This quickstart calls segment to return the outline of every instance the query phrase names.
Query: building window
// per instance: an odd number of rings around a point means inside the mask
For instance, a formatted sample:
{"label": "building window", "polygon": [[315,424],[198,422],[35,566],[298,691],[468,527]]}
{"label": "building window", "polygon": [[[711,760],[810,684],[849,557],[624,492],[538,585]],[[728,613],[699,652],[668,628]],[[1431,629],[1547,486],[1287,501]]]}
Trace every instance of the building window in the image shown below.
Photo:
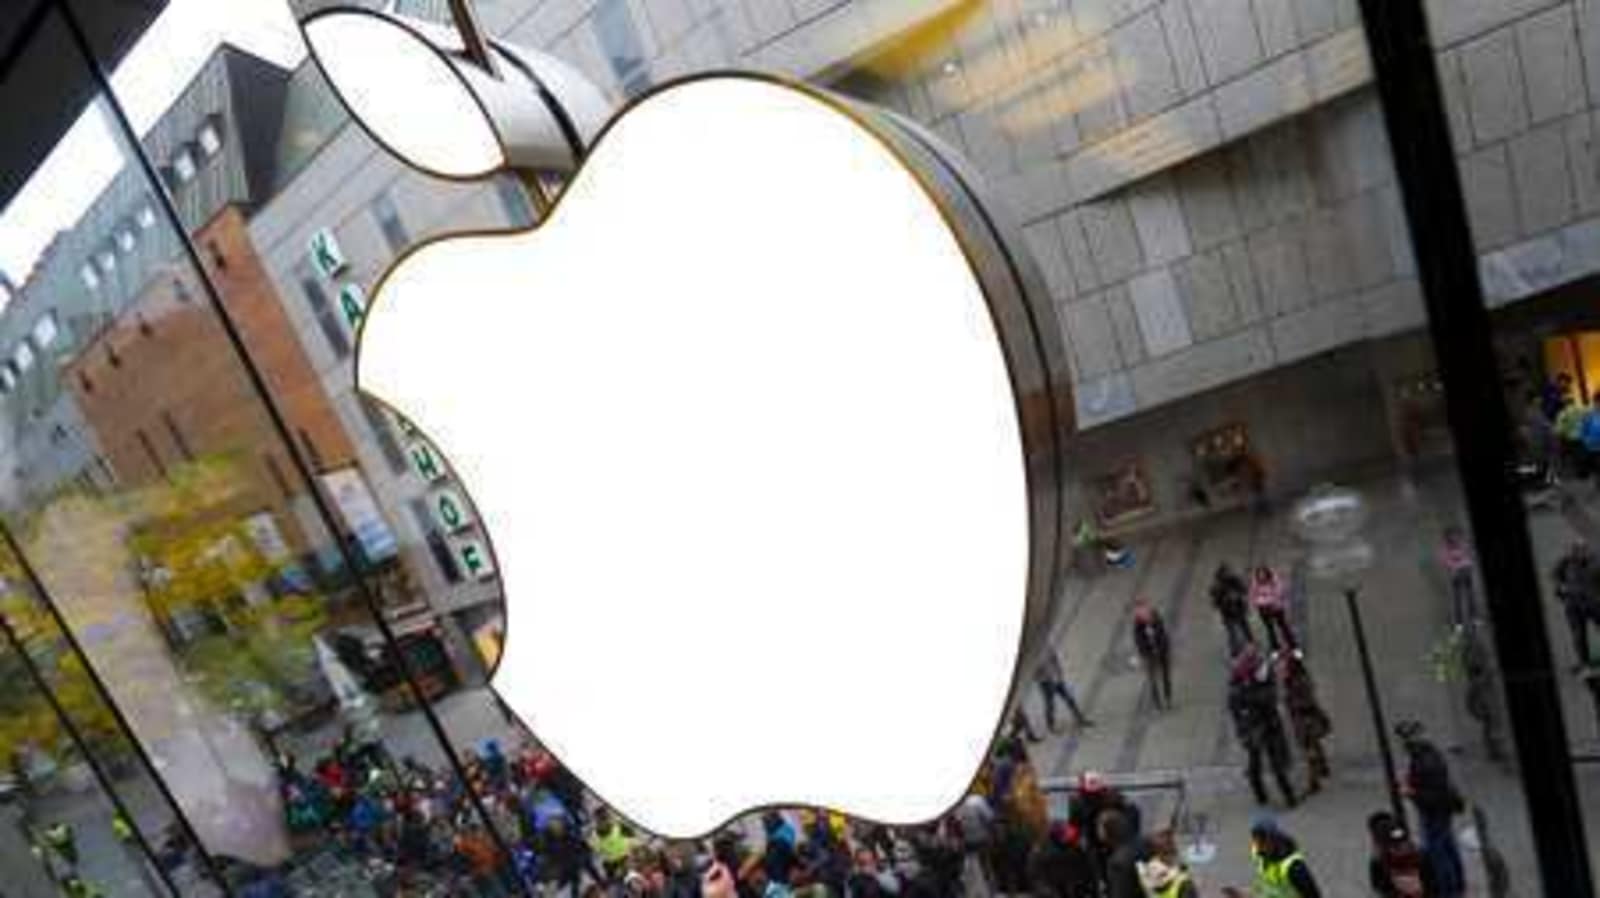
{"label": "building window", "polygon": [[94,391],[93,383],[86,373],[80,371],[78,375],[78,380],[81,391],[86,394],[92,394]]}
{"label": "building window", "polygon": [[364,397],[359,397],[358,402],[376,442],[392,473],[397,475],[405,473],[408,467],[407,459],[382,411],[376,404]]}
{"label": "building window", "polygon": [[141,230],[148,230],[153,228],[156,222],[156,216],[153,208],[148,202],[140,207],[136,215],[136,220]]}
{"label": "building window", "polygon": [[186,461],[192,461],[194,457],[192,450],[173,415],[168,411],[163,411],[161,416],[169,435],[182,458]]}
{"label": "building window", "polygon": [[273,453],[263,453],[262,458],[270,477],[281,496],[286,501],[292,499],[293,494],[286,476]]}
{"label": "building window", "polygon": [[350,341],[321,283],[308,269],[302,268],[298,274],[301,289],[312,312],[330,347],[336,358],[341,360],[349,356],[351,352]]}
{"label": "building window", "polygon": [[19,379],[19,374],[13,362],[7,361],[0,369],[0,391],[9,392],[15,388]]}
{"label": "building window", "polygon": [[199,129],[196,138],[202,157],[209,160],[217,155],[222,147],[222,137],[219,125],[221,117],[213,115]]}
{"label": "building window", "polygon": [[36,322],[32,329],[32,339],[41,349],[50,347],[56,340],[59,334],[59,327],[57,313],[53,310],[47,310]]}
{"label": "building window", "polygon": [[109,274],[116,269],[116,259],[114,254],[109,247],[98,252],[96,256],[96,262],[103,273]]}
{"label": "building window", "polygon": [[175,278],[172,285],[175,299],[181,303],[187,303],[191,301],[192,295],[186,281],[180,278]]}
{"label": "building window", "polygon": [[454,584],[461,582],[463,577],[445,536],[437,529],[424,501],[415,497],[409,501],[408,506],[419,528],[425,535],[425,540],[436,565],[447,582]]}
{"label": "building window", "polygon": [[397,209],[389,192],[385,190],[374,199],[371,208],[390,250],[398,253],[405,248],[409,240],[408,235]]}
{"label": "building window", "polygon": [[16,349],[13,362],[19,374],[27,372],[32,366],[35,360],[35,352],[25,339]]}
{"label": "building window", "polygon": [[186,184],[194,178],[197,172],[197,167],[193,152],[189,147],[185,146],[177,151],[172,160],[172,168],[177,184]]}
{"label": "building window", "polygon": [[143,314],[138,315],[138,329],[141,336],[149,338],[154,336],[154,328]]}
{"label": "building window", "polygon": [[633,96],[649,87],[649,79],[645,61],[645,54],[636,24],[625,0],[601,0],[593,16],[593,25],[599,42],[608,59],[613,72],[621,84],[626,95]]}
{"label": "building window", "polygon": [[80,269],[80,277],[84,285],[88,288],[92,290],[98,289],[101,281],[100,276],[92,264],[86,262]]}
{"label": "building window", "polygon": [[96,455],[95,460],[96,465],[102,473],[108,486],[115,486],[117,483],[117,478],[114,470],[103,455]]}
{"label": "building window", "polygon": [[133,230],[125,227],[117,231],[115,235],[115,241],[118,248],[125,254],[131,253],[135,247],[136,241]]}
{"label": "building window", "polygon": [[122,364],[121,358],[112,345],[108,342],[106,346],[106,355],[108,363],[112,368],[120,368]]}
{"label": "building window", "polygon": [[227,268],[227,260],[217,241],[209,239],[206,243],[206,249],[212,266],[218,271],[225,271]]}
{"label": "building window", "polygon": [[324,470],[323,460],[319,448],[307,430],[298,427],[297,433],[307,460],[314,471]]}
{"label": "building window", "polygon": [[523,228],[531,226],[534,220],[532,208],[525,191],[514,175],[507,174],[497,177],[494,181],[495,190],[503,211],[509,221],[514,227]]}
{"label": "building window", "polygon": [[150,438],[142,428],[136,432],[136,437],[150,462],[161,478],[167,479],[168,475],[167,469]]}

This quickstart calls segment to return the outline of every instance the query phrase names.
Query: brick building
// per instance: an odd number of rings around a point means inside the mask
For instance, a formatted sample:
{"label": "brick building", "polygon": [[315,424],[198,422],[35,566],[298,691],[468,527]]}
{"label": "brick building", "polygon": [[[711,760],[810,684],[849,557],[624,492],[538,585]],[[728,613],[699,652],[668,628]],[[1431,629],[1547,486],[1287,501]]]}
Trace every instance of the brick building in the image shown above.
{"label": "brick building", "polygon": [[[61,373],[120,485],[133,488],[166,478],[174,466],[203,457],[229,458],[245,481],[238,497],[241,513],[269,510],[295,555],[315,551],[317,541],[306,537],[293,505],[303,491],[278,435],[260,403],[219,320],[193,278],[181,272],[154,280],[68,362]],[[353,464],[354,451],[304,355],[249,238],[241,209],[228,205],[194,233],[207,255],[208,272],[250,353],[295,434],[300,452],[318,474]]]}

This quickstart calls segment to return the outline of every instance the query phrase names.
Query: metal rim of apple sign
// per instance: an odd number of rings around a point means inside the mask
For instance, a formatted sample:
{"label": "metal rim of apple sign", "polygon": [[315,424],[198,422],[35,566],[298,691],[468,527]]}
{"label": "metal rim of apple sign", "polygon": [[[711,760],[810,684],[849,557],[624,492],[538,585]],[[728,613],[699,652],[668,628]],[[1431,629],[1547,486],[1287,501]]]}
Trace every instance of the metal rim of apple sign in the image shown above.
{"label": "metal rim of apple sign", "polygon": [[[548,171],[576,175],[589,152],[631,109],[686,84],[713,79],[746,79],[785,87],[848,118],[885,148],[915,180],[957,240],[984,298],[1006,363],[1023,450],[1029,512],[1029,565],[1022,632],[1011,689],[1012,698],[1027,684],[1026,676],[1049,638],[1060,601],[1068,555],[1065,492],[1066,439],[1074,428],[1074,406],[1063,338],[1049,290],[1022,237],[1021,228],[983,189],[983,180],[967,160],[924,127],[894,112],[773,73],[743,70],[715,70],[678,77],[655,86],[599,117],[586,96],[573,109],[558,97],[568,85],[547,85],[534,62],[507,43],[490,38],[482,44],[526,83],[516,92],[499,76],[483,68],[466,53],[445,50],[424,25],[368,8],[335,6],[321,9],[300,21],[303,30],[322,18],[340,15],[366,15],[405,31],[436,55],[473,98],[499,146],[501,164],[470,175],[431,170],[400,153],[357,113],[332,78],[327,79],[337,98],[366,134],[391,157],[428,176],[459,182],[477,182],[503,171],[524,174]],[[418,241],[392,259],[376,287],[410,255],[437,241],[509,232],[506,228],[455,231]],[[501,133],[507,119],[529,132],[543,133],[546,142],[532,153]],[[481,86],[497,84],[496,109],[487,107]],[[327,71],[314,41],[307,40],[314,60]],[[363,318],[354,341],[359,359]],[[529,121],[541,112],[549,116],[546,122]],[[539,222],[512,231],[537,231]],[[996,723],[997,737],[1005,724],[1005,714]],[[484,534],[492,555],[494,535]],[[563,197],[560,191],[551,199],[552,209]],[[492,682],[498,658],[488,673]]]}

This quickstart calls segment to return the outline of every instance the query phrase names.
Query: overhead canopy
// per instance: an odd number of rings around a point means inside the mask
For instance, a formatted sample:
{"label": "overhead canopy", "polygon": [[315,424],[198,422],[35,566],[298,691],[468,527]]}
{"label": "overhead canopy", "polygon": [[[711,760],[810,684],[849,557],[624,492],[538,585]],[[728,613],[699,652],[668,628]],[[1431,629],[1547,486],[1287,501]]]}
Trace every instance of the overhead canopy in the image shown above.
{"label": "overhead canopy", "polygon": [[[6,128],[0,142],[0,209],[6,207],[94,96],[94,83],[56,9],[56,0],[19,0],[17,9],[0,18],[0,109],[6,110]],[[167,5],[167,0],[69,0],[102,65],[112,69]]]}

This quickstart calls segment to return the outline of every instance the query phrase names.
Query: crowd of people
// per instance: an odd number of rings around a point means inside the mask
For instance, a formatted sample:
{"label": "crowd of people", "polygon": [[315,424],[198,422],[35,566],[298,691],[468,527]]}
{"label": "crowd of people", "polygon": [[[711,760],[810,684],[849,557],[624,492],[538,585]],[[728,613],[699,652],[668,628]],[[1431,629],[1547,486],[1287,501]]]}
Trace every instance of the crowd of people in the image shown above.
{"label": "crowd of people", "polygon": [[[494,832],[477,817],[467,789],[453,784],[454,778],[407,758],[396,762],[379,746],[342,744],[304,771],[292,757],[282,758],[280,773],[288,820],[303,852],[332,851],[387,872],[372,877],[381,894],[504,896],[529,892],[558,898],[958,898],[1029,894],[1044,898],[1200,898],[1202,886],[1185,864],[1173,830],[1151,823],[1137,804],[1093,771],[1078,776],[1064,816],[1052,817],[1021,734],[1002,737],[965,800],[944,818],[924,826],[896,828],[852,820],[822,809],[766,810],[753,833],[734,825],[702,841],[668,842],[639,833],[587,794],[573,775],[531,744],[509,754],[487,741],[467,757],[470,787],[489,814]],[[1377,894],[1399,898],[1460,896],[1460,862],[1448,821],[1461,808],[1442,756],[1414,730],[1404,730],[1413,761],[1407,783],[1423,825],[1424,849],[1415,847],[1399,820],[1376,814],[1367,823],[1373,839],[1372,886]],[[1318,898],[1321,886],[1298,842],[1269,816],[1253,823],[1250,848],[1257,877],[1249,889],[1223,888],[1215,895]],[[290,895],[280,878],[264,877],[238,891],[252,898]],[[1299,678],[1295,658],[1284,676]],[[1252,669],[1250,683],[1267,683]]]}

